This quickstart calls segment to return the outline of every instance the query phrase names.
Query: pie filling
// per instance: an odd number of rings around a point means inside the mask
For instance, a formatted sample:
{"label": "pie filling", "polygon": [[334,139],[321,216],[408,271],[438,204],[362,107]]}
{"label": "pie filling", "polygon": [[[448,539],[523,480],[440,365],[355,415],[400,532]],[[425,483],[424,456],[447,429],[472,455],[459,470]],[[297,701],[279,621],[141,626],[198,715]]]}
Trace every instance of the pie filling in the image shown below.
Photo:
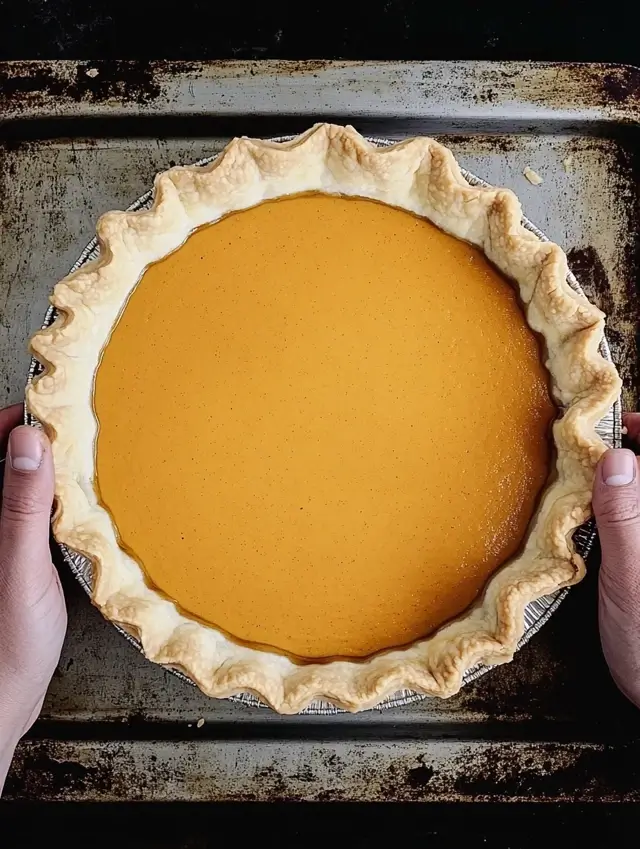
{"label": "pie filling", "polygon": [[264,203],[197,230],[175,253],[148,268],[133,293],[103,353],[95,380],[94,403],[99,429],[96,448],[97,490],[117,529],[121,546],[139,562],[149,582],[190,616],[217,627],[237,641],[302,659],[360,657],[415,641],[462,612],[477,598],[490,575],[519,549],[550,468],[549,426],[556,414],[536,339],[525,321],[513,289],[479,251],[405,211],[366,200],[312,194]]}

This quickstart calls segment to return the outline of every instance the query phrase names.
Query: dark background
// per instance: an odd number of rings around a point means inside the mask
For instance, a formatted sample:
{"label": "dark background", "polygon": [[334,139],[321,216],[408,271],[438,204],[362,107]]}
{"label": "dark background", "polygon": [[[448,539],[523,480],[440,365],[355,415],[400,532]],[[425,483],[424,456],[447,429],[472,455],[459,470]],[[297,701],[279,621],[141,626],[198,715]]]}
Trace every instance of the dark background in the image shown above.
{"label": "dark background", "polygon": [[464,0],[326,0],[155,0],[0,0],[0,59],[127,59],[300,59],[325,58],[380,59],[516,59],[636,63],[640,61],[640,5],[634,0],[625,3],[576,0],[487,0],[483,2]]}
{"label": "dark background", "polygon": [[[340,2],[271,2],[192,0],[146,2],[133,0],[0,0],[0,59],[267,59],[468,59],[576,61],[601,61],[640,64],[640,3],[588,3],[575,0],[540,0],[536,3],[417,0],[344,0]],[[202,849],[240,840],[308,845],[345,843],[357,847],[420,841],[422,846],[487,846],[491,849],[586,845],[639,846],[640,812],[637,806],[477,805],[387,805],[203,806],[41,805],[27,803],[0,807],[0,845],[4,848],[39,846],[53,839],[58,845],[150,849]]]}

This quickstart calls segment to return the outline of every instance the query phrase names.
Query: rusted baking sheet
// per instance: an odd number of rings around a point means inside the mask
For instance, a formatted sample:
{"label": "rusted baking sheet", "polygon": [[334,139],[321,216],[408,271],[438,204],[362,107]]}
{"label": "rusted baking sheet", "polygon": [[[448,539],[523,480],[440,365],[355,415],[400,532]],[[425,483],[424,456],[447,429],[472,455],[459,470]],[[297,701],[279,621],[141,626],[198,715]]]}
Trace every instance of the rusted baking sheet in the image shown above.
{"label": "rusted baking sheet", "polygon": [[[106,210],[126,207],[150,187],[155,171],[214,154],[234,135],[277,136],[306,129],[316,120],[330,118],[379,137],[402,138],[412,134],[435,134],[449,145],[466,168],[493,183],[515,189],[528,217],[566,250],[583,289],[608,313],[608,339],[625,383],[624,400],[627,410],[638,404],[637,344],[640,266],[640,71],[618,66],[455,62],[402,63],[294,62],[235,63],[21,62],[0,64],[0,405],[22,398],[29,362],[25,340],[42,322],[50,289],[68,270],[92,235],[96,219]],[[589,575],[510,665],[495,670],[447,701],[427,700],[401,709],[331,717],[288,717],[208,698],[145,660],[104,621],[63,567],[62,576],[69,607],[70,628],[62,659],[32,739],[21,744],[6,792],[11,799],[401,799],[639,800],[639,718],[613,686],[601,656],[596,615],[597,575],[592,561]],[[522,174],[528,165],[543,177],[543,184],[533,187]]]}
{"label": "rusted baking sheet", "polygon": [[636,743],[614,748],[606,745],[511,742],[466,742],[439,740],[426,742],[362,743],[264,742],[253,751],[241,742],[220,741],[139,743],[133,742],[30,743],[21,748],[5,790],[6,799],[129,801],[475,801],[640,801],[640,746]]}
{"label": "rusted baking sheet", "polygon": [[530,121],[547,120],[552,123],[637,121],[636,108],[640,99],[640,70],[633,67],[601,64],[454,62],[247,61],[185,62],[150,61],[44,62],[35,60],[3,63],[0,69],[0,108],[4,120],[32,117],[110,117],[164,114],[174,106],[173,114],[245,116],[260,114],[311,116],[349,114],[354,117],[392,115],[398,119],[435,117],[487,123],[507,117],[512,120],[517,116],[523,127]]}

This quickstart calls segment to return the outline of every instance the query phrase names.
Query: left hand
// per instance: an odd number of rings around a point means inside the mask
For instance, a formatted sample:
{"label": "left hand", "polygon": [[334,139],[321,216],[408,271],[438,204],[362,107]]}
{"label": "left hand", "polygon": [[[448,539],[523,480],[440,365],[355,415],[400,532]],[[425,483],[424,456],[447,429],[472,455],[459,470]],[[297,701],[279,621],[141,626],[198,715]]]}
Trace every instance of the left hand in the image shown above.
{"label": "left hand", "polygon": [[49,545],[51,508],[54,494],[54,475],[50,444],[43,433],[32,427],[21,426],[22,405],[0,411],[0,458],[7,445],[0,523],[0,791],[16,744],[39,715],[48,686],[58,663],[67,625],[66,606],[57,573],[52,563]]}

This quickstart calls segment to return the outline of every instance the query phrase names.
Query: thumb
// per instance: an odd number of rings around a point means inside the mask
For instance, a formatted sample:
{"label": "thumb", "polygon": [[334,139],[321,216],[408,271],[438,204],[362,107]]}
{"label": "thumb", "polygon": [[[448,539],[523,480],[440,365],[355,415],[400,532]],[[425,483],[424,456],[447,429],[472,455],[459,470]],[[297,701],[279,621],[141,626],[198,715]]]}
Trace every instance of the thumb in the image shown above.
{"label": "thumb", "polygon": [[593,503],[602,549],[602,561],[601,578],[612,599],[625,611],[631,608],[640,614],[640,503],[636,457],[631,450],[620,449],[607,451],[598,467],[594,489]]}
{"label": "thumb", "polygon": [[49,559],[49,540],[50,516],[54,490],[54,477],[50,446],[43,433],[32,427],[20,426],[12,431],[9,438],[0,520],[0,566],[5,574],[15,563],[26,564],[43,562],[37,555],[46,554],[46,563]]}
{"label": "thumb", "polygon": [[625,449],[607,451],[597,468],[593,497],[593,507],[598,527],[602,550],[602,561],[599,579],[599,602],[600,630],[604,653],[616,683],[635,703],[640,704],[640,489],[637,460],[633,452]]}

